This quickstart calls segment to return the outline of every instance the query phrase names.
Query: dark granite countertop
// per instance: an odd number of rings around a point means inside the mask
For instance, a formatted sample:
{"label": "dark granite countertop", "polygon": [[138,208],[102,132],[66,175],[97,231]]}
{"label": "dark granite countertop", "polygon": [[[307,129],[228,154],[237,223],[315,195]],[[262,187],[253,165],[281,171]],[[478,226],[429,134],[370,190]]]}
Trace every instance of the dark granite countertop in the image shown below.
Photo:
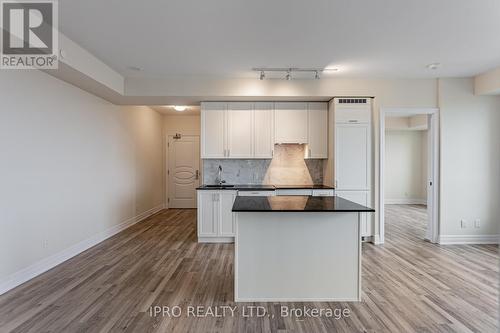
{"label": "dark granite countertop", "polygon": [[211,186],[203,185],[197,188],[197,190],[228,190],[251,191],[271,191],[277,189],[334,189],[334,187],[319,184],[315,185],[274,185],[252,184],[237,184],[230,186],[224,186]]}
{"label": "dark granite countertop", "polygon": [[274,185],[276,189],[334,189],[334,187],[324,185],[320,184],[315,184],[313,185]]}
{"label": "dark granite countertop", "polygon": [[374,209],[360,205],[337,196],[324,197],[310,196],[276,196],[266,197],[262,196],[248,197],[243,197],[237,196],[232,209],[233,212],[374,212]]}
{"label": "dark granite countertop", "polygon": [[220,186],[222,187],[214,186],[216,187],[212,186],[203,185],[197,188],[197,190],[228,190],[249,191],[274,191],[276,186],[272,185],[250,184],[236,184],[233,186]]}

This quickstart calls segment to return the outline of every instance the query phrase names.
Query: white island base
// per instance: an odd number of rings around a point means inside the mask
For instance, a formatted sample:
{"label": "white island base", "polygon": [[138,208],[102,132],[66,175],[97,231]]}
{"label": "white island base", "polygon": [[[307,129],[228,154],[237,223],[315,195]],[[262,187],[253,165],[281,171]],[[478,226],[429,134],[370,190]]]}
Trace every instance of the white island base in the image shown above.
{"label": "white island base", "polygon": [[359,212],[236,212],[235,264],[235,302],[298,301],[359,301],[361,296],[361,245]]}

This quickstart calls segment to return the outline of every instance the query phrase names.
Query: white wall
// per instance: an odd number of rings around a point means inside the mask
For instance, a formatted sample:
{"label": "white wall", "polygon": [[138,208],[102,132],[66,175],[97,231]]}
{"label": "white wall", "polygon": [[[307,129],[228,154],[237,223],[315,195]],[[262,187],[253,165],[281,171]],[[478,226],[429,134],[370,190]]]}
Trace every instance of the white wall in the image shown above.
{"label": "white wall", "polygon": [[426,201],[427,158],[426,154],[427,150],[427,131],[395,130],[387,130],[385,140],[385,185],[384,190],[386,204],[413,204],[417,203],[424,204]]}
{"label": "white wall", "polygon": [[179,116],[173,115],[165,115],[164,118],[164,129],[167,134],[174,134],[177,132],[184,134],[199,135],[200,133],[201,124],[200,115]]}
{"label": "white wall", "polygon": [[[440,234],[445,235],[493,235],[499,232],[498,227],[500,221],[500,96],[474,96],[473,91],[473,79],[441,79],[439,82],[441,122],[441,206],[440,217],[441,223]],[[475,219],[481,219],[481,228],[474,228],[473,223]],[[460,219],[466,219],[468,228],[460,228]]]}
{"label": "white wall", "polygon": [[56,261],[55,257],[83,244],[90,239],[97,239],[122,223],[163,204],[162,116],[148,107],[118,107],[39,71],[2,71],[0,78],[1,109],[0,114],[0,287],[13,283],[12,279],[20,279]]}

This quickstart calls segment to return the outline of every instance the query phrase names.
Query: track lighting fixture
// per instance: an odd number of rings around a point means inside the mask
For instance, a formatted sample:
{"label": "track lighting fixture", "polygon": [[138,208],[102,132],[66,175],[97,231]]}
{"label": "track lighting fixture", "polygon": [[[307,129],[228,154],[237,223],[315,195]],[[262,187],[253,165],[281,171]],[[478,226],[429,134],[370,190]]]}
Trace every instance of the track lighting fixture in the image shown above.
{"label": "track lighting fixture", "polygon": [[[254,68],[251,70],[260,72],[259,79],[263,81],[266,77],[266,72],[284,72],[286,73],[284,77],[287,81],[293,80],[292,79],[292,72],[300,72],[313,73],[314,75],[314,79],[319,80],[320,78],[321,73],[326,70],[328,70],[329,71],[333,69],[311,68]],[[335,67],[334,71],[338,70]]]}

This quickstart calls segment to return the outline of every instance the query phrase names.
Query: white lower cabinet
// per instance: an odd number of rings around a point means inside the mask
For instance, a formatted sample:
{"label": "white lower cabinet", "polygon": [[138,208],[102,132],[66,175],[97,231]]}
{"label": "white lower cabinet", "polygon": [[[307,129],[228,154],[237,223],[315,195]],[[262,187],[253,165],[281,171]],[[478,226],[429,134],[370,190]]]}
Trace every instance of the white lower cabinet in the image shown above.
{"label": "white lower cabinet", "polygon": [[220,219],[219,220],[219,235],[224,236],[234,237],[235,233],[235,213],[232,212],[232,207],[234,203],[237,193],[236,191],[220,191],[219,196]]}
{"label": "white lower cabinet", "polygon": [[[346,191],[336,190],[335,192],[336,196],[343,198],[364,206],[371,207],[371,203],[370,201],[371,195],[370,191]],[[368,236],[372,236],[372,213],[361,213],[361,236],[365,237]]]}
{"label": "white lower cabinet", "polygon": [[230,190],[199,190],[197,194],[198,198],[197,227],[198,241],[210,243],[233,242],[235,233],[235,214],[231,211],[237,192]]}

